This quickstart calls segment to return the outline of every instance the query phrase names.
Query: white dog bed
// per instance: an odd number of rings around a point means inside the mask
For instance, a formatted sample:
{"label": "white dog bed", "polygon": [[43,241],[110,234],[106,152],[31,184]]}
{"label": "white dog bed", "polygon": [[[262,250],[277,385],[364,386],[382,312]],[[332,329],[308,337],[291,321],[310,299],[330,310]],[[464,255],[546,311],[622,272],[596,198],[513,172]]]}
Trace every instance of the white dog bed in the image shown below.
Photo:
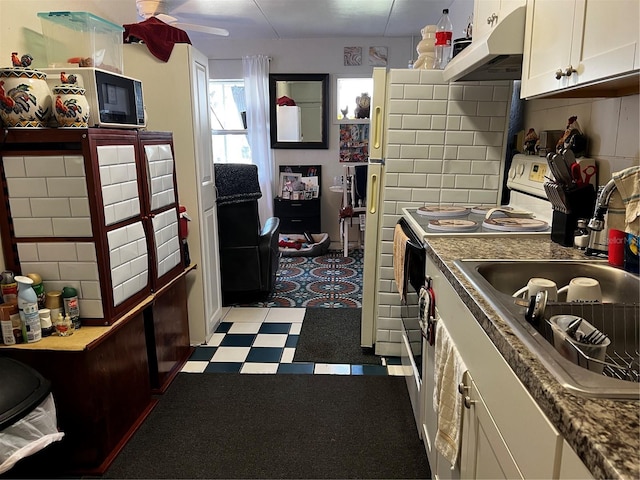
{"label": "white dog bed", "polygon": [[280,242],[290,242],[303,241],[301,248],[297,249],[293,247],[280,246],[279,250],[283,256],[317,256],[325,254],[328,250],[330,245],[330,239],[327,233],[311,234],[311,235],[315,243],[307,243],[304,235],[300,234],[280,234],[279,238]]}

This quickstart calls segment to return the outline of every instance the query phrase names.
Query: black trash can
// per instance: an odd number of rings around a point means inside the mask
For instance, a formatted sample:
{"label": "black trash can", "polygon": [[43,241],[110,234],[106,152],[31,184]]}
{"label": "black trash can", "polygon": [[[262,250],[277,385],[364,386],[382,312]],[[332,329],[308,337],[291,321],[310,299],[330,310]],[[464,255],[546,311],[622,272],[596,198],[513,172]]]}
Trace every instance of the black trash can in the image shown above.
{"label": "black trash can", "polygon": [[0,443],[0,475],[10,470],[21,460],[34,454],[62,438],[64,434],[57,430],[55,407],[51,391],[51,383],[35,370],[27,365],[11,358],[0,357],[0,438],[5,435],[6,439]]}

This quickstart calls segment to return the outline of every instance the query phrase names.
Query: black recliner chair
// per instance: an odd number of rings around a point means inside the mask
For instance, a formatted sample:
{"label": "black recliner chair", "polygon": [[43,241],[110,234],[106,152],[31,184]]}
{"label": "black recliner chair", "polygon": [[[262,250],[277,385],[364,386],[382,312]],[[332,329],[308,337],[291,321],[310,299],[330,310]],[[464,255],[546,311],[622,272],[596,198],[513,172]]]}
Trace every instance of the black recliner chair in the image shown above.
{"label": "black recliner chair", "polygon": [[248,164],[215,164],[215,180],[217,195],[218,236],[219,240],[221,284],[224,305],[249,302],[266,299],[274,289],[276,276],[279,264],[279,219],[275,217],[268,218],[261,227],[258,211],[258,200],[262,195],[258,181],[258,173],[257,166]]}

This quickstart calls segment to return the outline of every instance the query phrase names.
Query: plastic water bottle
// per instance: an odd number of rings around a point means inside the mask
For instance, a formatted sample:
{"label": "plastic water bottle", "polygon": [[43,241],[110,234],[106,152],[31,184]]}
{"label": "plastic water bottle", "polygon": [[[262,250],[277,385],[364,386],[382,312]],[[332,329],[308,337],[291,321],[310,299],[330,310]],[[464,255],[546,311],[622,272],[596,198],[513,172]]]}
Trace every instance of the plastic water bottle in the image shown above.
{"label": "plastic water bottle", "polygon": [[452,39],[453,27],[448,14],[450,10],[446,9],[443,9],[443,13],[437,24],[437,28],[435,36],[435,54],[434,69],[444,69],[451,58],[452,50]]}

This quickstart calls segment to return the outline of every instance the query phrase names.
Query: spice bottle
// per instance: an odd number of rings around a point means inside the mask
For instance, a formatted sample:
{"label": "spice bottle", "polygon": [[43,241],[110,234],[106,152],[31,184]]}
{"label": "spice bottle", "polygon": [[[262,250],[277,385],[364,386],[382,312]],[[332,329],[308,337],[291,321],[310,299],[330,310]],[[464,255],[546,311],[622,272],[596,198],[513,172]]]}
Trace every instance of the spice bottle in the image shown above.
{"label": "spice bottle", "polygon": [[13,272],[9,270],[2,271],[2,279],[0,283],[0,291],[2,294],[4,304],[5,303],[17,303],[17,284],[14,278]]}
{"label": "spice bottle", "polygon": [[76,289],[72,287],[67,286],[62,289],[62,295],[65,315],[69,316],[73,325],[75,329],[79,329],[81,327],[79,311],[79,305],[77,293]]}
{"label": "spice bottle", "polygon": [[38,308],[41,309],[45,308],[45,292],[43,283],[42,279],[40,275],[36,273],[29,273],[25,276],[32,279],[33,283],[32,287],[37,297],[38,304]]}
{"label": "spice bottle", "polygon": [[38,313],[37,297],[32,287],[33,281],[29,278],[25,276],[16,276],[15,280],[18,284],[18,307],[21,320],[23,337],[27,343],[32,343],[41,340],[42,336],[40,317]]}

